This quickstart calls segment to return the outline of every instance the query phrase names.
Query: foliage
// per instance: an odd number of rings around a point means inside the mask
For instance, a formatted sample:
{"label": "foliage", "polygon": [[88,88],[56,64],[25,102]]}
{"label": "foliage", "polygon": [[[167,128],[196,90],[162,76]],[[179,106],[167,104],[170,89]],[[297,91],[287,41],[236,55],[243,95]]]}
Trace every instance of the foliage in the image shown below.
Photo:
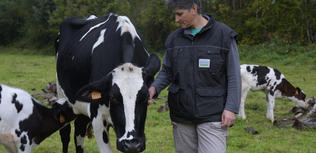
{"label": "foliage", "polygon": [[315,27],[316,23],[314,18],[312,16],[316,15],[315,9],[316,1],[298,0],[277,0],[273,3],[269,0],[251,0],[247,1],[239,0],[228,0],[224,1],[216,0],[206,6],[206,11],[215,14],[216,19],[229,25],[239,33],[239,40],[244,44],[256,44],[270,41],[275,37],[281,38],[284,44],[303,43],[301,44],[311,43],[315,43]]}
{"label": "foliage", "polygon": [[1,7],[0,16],[0,45],[6,45],[10,43],[12,43],[17,39],[22,36],[22,32],[20,27],[24,26],[25,20],[23,17],[24,12],[25,13],[23,8],[21,5],[17,5],[18,2],[19,4],[19,0],[1,0],[0,3],[0,9]]}
{"label": "foliage", "polygon": [[57,7],[50,15],[48,21],[50,26],[49,29],[52,33],[56,36],[59,30],[59,24],[65,19],[71,16],[82,18],[88,17],[88,16],[93,14],[99,16],[103,15],[104,13],[103,7],[107,5],[108,4],[110,0],[75,0],[77,1],[71,0],[53,0]]}
{"label": "foliage", "polygon": [[164,42],[168,35],[171,31],[175,30],[176,26],[173,21],[173,19],[166,7],[164,3],[164,0],[160,0],[158,1],[152,1],[154,2],[148,4],[146,8],[142,11],[140,16],[141,16],[140,26],[144,35],[144,37],[149,48],[154,50],[159,51],[164,49]]}
{"label": "foliage", "polygon": [[[53,40],[55,39],[55,34],[53,34],[48,30],[49,25],[48,21],[50,13],[54,10],[56,6],[55,5],[52,0],[26,0],[27,6],[30,10],[30,11],[29,15],[25,16],[26,20],[26,23],[23,28],[24,34],[25,46],[32,44],[36,47],[42,47],[48,44],[53,44]],[[38,42],[36,43],[33,42]]]}
{"label": "foliage", "polygon": [[[129,17],[145,41],[149,50],[160,51],[164,49],[164,42],[169,33],[176,29],[177,25],[174,21],[174,17],[171,11],[168,11],[165,5],[165,0],[0,0],[0,46],[9,45],[30,48],[43,48],[52,47],[56,36],[59,30],[59,25],[66,17],[73,16],[83,18],[93,14],[97,16],[101,16],[112,12],[121,15],[125,15]],[[316,0],[208,0],[201,0],[202,4],[202,12],[208,14],[213,14],[217,20],[226,24],[233,28],[239,34],[238,38],[240,43],[245,44],[256,44],[270,42],[277,38],[284,44],[303,44],[316,43]]]}

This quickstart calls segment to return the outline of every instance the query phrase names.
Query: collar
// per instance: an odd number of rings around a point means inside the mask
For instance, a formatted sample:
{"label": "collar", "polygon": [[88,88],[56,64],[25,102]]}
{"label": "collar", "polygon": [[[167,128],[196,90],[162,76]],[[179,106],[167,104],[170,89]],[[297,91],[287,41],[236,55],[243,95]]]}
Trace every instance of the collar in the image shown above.
{"label": "collar", "polygon": [[[199,33],[201,33],[207,30],[212,28],[215,23],[216,22],[214,17],[211,15],[203,14],[202,16],[208,20],[208,22],[202,29]],[[187,29],[183,29],[183,33],[186,35],[191,35],[191,28],[185,28]]]}

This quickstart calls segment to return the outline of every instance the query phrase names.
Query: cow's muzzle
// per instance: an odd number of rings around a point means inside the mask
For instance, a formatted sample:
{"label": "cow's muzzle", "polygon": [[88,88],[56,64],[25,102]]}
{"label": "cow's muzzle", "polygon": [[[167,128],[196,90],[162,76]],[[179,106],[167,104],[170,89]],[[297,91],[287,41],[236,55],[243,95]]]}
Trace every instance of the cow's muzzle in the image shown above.
{"label": "cow's muzzle", "polygon": [[145,150],[145,142],[140,140],[141,139],[133,139],[131,140],[124,140],[120,143],[118,143],[118,150],[119,150],[125,153],[137,153],[141,152]]}

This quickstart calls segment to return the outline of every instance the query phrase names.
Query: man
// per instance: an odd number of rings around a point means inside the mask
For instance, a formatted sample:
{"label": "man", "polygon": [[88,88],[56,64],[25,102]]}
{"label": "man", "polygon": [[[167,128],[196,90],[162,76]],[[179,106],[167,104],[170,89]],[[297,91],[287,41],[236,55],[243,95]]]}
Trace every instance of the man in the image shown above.
{"label": "man", "polygon": [[234,125],[235,115],[239,110],[241,91],[240,64],[236,40],[237,33],[222,23],[215,21],[213,16],[209,15],[203,15],[200,13],[201,5],[199,0],[167,0],[168,9],[172,10],[175,16],[175,21],[181,25],[181,27],[169,35],[165,43],[166,49],[166,54],[164,58],[162,69],[149,89],[149,103],[151,103],[152,98],[157,96],[161,91],[170,84],[168,91],[168,102],[170,109],[170,115],[173,126],[173,133],[176,153],[219,153],[226,152],[226,141],[228,134],[228,127]]}

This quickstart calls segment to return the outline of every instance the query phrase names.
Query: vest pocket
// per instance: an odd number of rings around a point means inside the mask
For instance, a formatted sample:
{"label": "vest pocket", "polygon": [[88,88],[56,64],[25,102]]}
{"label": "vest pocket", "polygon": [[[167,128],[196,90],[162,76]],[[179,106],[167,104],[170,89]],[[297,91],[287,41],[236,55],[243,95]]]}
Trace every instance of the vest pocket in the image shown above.
{"label": "vest pocket", "polygon": [[175,85],[171,85],[168,89],[169,93],[168,94],[168,104],[170,108],[170,113],[175,115],[179,117],[189,117],[192,112],[191,111],[192,106],[187,102],[191,101],[187,99],[191,99],[188,93],[185,92],[188,92],[184,90]]}
{"label": "vest pocket", "polygon": [[174,85],[170,85],[170,87],[168,89],[169,93],[168,91],[168,104],[170,108],[171,113],[173,113],[172,110],[175,110],[177,105],[178,105],[179,97],[177,93],[178,93],[179,89],[180,88]]}
{"label": "vest pocket", "polygon": [[220,88],[198,88],[196,89],[197,99],[196,103],[197,107],[197,113],[199,117],[206,117],[210,115],[217,114],[222,112],[224,108],[225,98],[225,93],[224,89]]}
{"label": "vest pocket", "polygon": [[[224,64],[225,60],[223,57],[223,54],[227,53],[225,52],[219,48],[216,48],[210,47],[208,48],[200,48],[198,51],[198,58],[197,60],[198,64],[198,68],[201,70],[207,70],[213,75],[214,75],[219,72],[223,70],[222,69],[225,63]],[[206,61],[204,60],[208,60],[208,61],[205,67],[202,66],[203,62],[200,61]]]}

